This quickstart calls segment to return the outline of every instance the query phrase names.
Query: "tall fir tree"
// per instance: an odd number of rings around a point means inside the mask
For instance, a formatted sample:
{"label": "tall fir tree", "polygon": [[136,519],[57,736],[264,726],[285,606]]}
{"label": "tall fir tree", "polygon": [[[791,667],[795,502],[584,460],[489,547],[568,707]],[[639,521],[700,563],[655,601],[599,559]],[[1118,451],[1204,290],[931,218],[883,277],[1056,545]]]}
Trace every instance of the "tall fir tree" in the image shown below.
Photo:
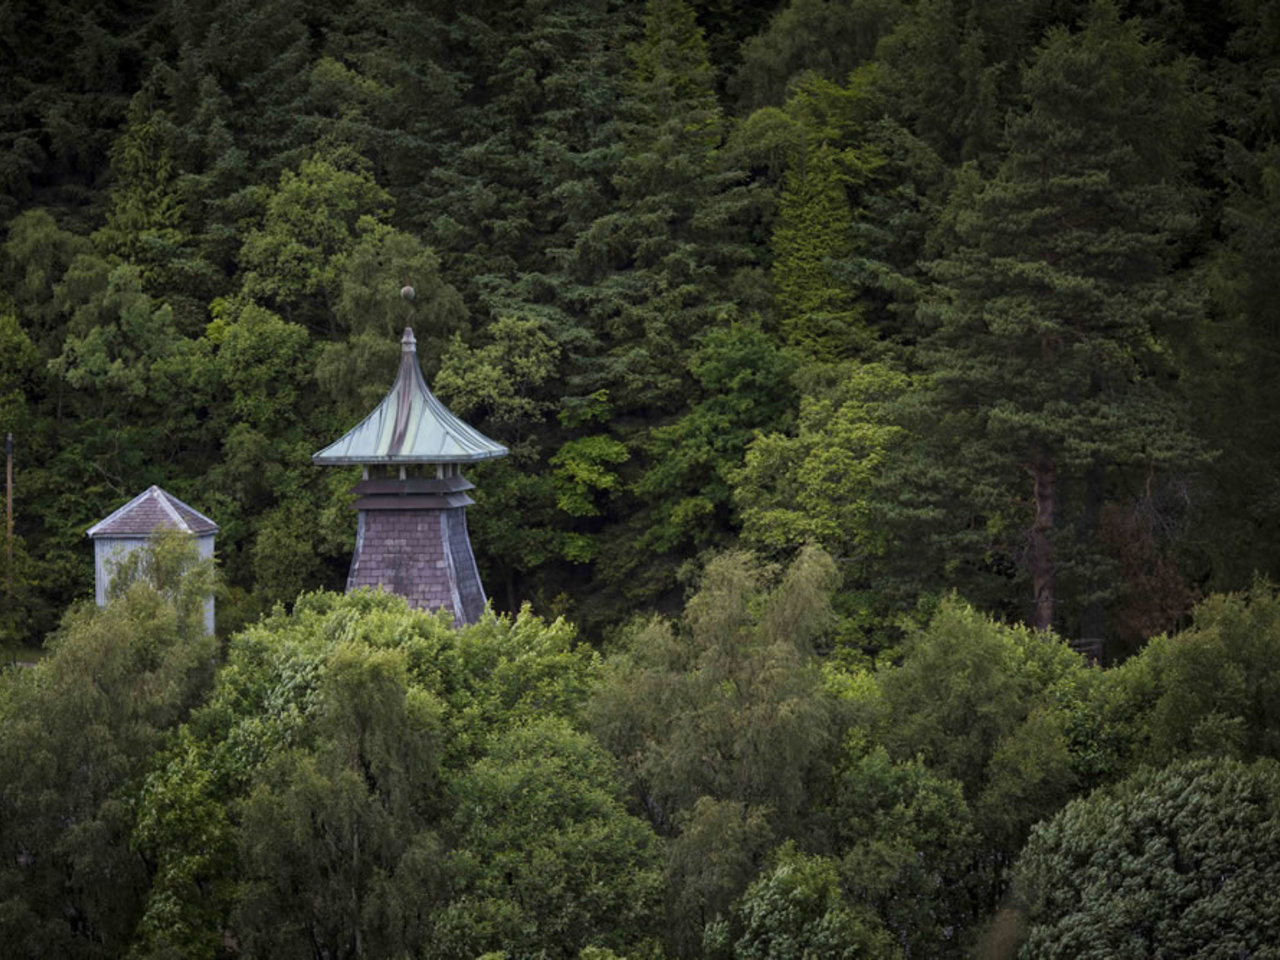
{"label": "tall fir tree", "polygon": [[[623,472],[627,496],[614,505],[619,522],[604,534],[599,569],[604,582],[644,603],[672,587],[681,554],[670,550],[674,543],[716,540],[720,533],[671,536],[671,522],[696,528],[728,502],[719,465],[686,488],[692,477],[680,478],[683,508],[700,502],[698,511],[684,517],[666,501],[672,492],[661,478],[680,460],[702,457],[699,419],[711,410],[707,393],[719,390],[701,372],[713,371],[718,361],[702,366],[698,351],[718,352],[711,340],[741,314],[732,291],[735,275],[754,265],[755,255],[745,244],[743,227],[756,199],[722,148],[728,127],[715,95],[715,74],[693,9],[682,0],[650,0],[645,9],[643,38],[630,48],[632,66],[620,114],[625,155],[613,179],[618,195],[617,210],[597,220],[575,246],[575,267],[584,282],[579,296],[602,347],[594,372],[614,407],[611,429],[632,454]],[[776,395],[736,419],[735,429],[765,424]],[[771,358],[756,355],[741,370],[746,380],[755,379],[750,369],[777,363]]]}

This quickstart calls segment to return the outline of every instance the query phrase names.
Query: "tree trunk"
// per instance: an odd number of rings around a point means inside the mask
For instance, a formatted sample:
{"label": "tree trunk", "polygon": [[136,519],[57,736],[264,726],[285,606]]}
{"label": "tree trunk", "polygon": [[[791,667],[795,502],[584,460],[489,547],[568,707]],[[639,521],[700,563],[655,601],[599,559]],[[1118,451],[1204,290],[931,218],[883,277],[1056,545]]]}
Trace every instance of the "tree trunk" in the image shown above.
{"label": "tree trunk", "polygon": [[1050,629],[1053,623],[1055,562],[1050,535],[1053,529],[1056,491],[1056,464],[1052,460],[1042,459],[1027,467],[1034,480],[1035,519],[1029,535],[1029,567],[1032,579],[1034,600],[1032,626],[1040,630]]}

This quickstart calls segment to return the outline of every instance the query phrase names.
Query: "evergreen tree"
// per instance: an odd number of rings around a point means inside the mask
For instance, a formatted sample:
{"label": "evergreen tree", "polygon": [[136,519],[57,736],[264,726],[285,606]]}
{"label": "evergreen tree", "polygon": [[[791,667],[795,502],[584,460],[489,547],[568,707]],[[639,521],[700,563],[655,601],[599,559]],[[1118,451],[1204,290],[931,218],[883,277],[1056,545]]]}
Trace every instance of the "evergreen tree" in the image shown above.
{"label": "evergreen tree", "polygon": [[859,337],[860,319],[854,306],[852,291],[830,278],[829,261],[851,256],[853,218],[834,147],[820,143],[802,151],[788,171],[779,205],[779,220],[771,243],[774,252],[773,277],[777,292],[777,304],[784,341],[832,360],[854,348],[865,336]]}
{"label": "evergreen tree", "polygon": [[1266,3],[1244,3],[1218,12],[1235,20],[1237,27],[1212,65],[1218,112],[1225,130],[1210,170],[1221,205],[1215,209],[1218,225],[1206,257],[1185,282],[1208,291],[1210,309],[1197,322],[1177,331],[1179,355],[1201,435],[1210,438],[1221,451],[1184,490],[1171,490],[1192,500],[1190,523],[1182,528],[1181,560],[1207,589],[1241,589],[1254,573],[1280,577],[1280,462],[1270,438],[1279,430],[1280,395],[1274,371],[1280,359],[1280,260],[1280,151],[1276,146],[1280,115],[1276,105],[1280,36],[1274,28],[1274,10]]}
{"label": "evergreen tree", "polygon": [[829,361],[869,352],[871,337],[859,309],[857,291],[835,272],[838,264],[850,260],[857,252],[852,197],[861,188],[872,193],[876,170],[884,162],[874,138],[867,136],[867,117],[876,110],[876,99],[869,89],[876,75],[872,70],[850,78],[848,86],[839,86],[811,74],[799,80],[785,110],[794,122],[794,136],[771,241],[776,310],[781,339],[816,360]]}
{"label": "evergreen tree", "polygon": [[177,173],[171,145],[177,134],[164,111],[157,108],[152,90],[145,87],[130,102],[125,128],[112,147],[112,201],[106,224],[94,237],[98,248],[141,267],[143,276],[152,286],[162,278],[155,274],[164,261],[172,258],[183,237],[181,229],[183,205],[175,187]]}
{"label": "evergreen tree", "polygon": [[108,2],[87,4],[71,0],[8,3],[0,14],[0,223],[34,204],[50,206],[84,226],[98,207],[100,179],[107,168],[112,140],[133,95],[150,69],[150,45],[158,30],[155,3]]}
{"label": "evergreen tree", "polygon": [[[629,49],[632,64],[624,99],[619,108],[624,155],[612,178],[618,197],[615,211],[599,218],[577,240],[567,269],[576,282],[567,302],[587,316],[592,340],[582,352],[578,388],[608,401],[608,442],[623,444],[628,454],[629,481],[647,472],[650,429],[680,416],[701,398],[691,375],[693,351],[704,334],[731,321],[738,313],[727,291],[735,271],[752,260],[735,226],[751,202],[740,172],[720,166],[725,124],[714,93],[714,76],[694,13],[682,0],[652,0],[645,8],[644,37]],[[623,524],[602,531],[597,574],[607,584],[649,598],[672,585],[670,564],[653,577],[636,578],[636,540],[645,533]],[[629,499],[623,497],[610,513],[619,514]]]}
{"label": "evergreen tree", "polygon": [[595,335],[608,347],[593,371],[595,380],[623,410],[659,415],[678,409],[689,394],[681,366],[670,361],[684,353],[693,335],[729,313],[722,284],[732,268],[748,259],[732,230],[734,216],[746,200],[740,187],[741,173],[717,170],[716,157],[725,132],[704,40],[691,9],[681,0],[650,0],[646,8],[644,38],[630,49],[632,64],[626,99],[619,105],[625,154],[613,180],[618,193],[617,210],[595,221],[576,243],[571,270],[583,284],[574,294],[575,305],[587,311]]}
{"label": "evergreen tree", "polygon": [[[931,331],[922,349],[931,379],[932,455],[945,459],[949,494],[969,512],[971,561],[981,566],[983,554],[1015,558],[1032,583],[1027,619],[1041,629],[1060,622],[1077,624],[1103,588],[1096,541],[1099,511],[1110,490],[1124,490],[1126,477],[1182,464],[1197,455],[1186,417],[1167,384],[1167,367],[1156,333],[1171,317],[1197,309],[1169,280],[1178,241],[1194,224],[1186,178],[1187,157],[1202,129],[1202,103],[1191,90],[1188,63],[1170,60],[1109,2],[1096,2],[1079,34],[1053,29],[1023,78],[1027,106],[1007,123],[1008,154],[993,179],[962,181],[954,197],[944,240],[951,249],[931,268],[940,288],[921,312]],[[933,501],[950,527],[953,534],[963,521],[940,500]],[[1076,575],[1071,604],[1059,610],[1061,584]]]}
{"label": "evergreen tree", "polygon": [[898,0],[792,0],[772,18],[766,29],[744,41],[741,54],[742,63],[729,82],[730,92],[737,94],[741,106],[753,109],[783,103],[795,78],[806,72],[815,72],[830,82],[841,83],[859,66],[874,59],[878,42],[907,14],[907,5]]}

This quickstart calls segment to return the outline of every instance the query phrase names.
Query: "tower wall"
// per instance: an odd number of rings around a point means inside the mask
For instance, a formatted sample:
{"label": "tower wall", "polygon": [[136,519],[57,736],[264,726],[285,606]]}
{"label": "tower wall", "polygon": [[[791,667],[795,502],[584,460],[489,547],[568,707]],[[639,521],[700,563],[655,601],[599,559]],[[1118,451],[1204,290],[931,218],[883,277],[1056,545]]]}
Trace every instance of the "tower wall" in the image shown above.
{"label": "tower wall", "polygon": [[484,609],[485,597],[469,541],[464,506],[450,508],[386,509],[360,509],[356,547],[347,584],[348,591],[362,587],[381,588],[405,597],[413,608],[428,610],[445,609],[450,611],[459,625],[475,622]]}
{"label": "tower wall", "polygon": [[[95,601],[100,608],[106,606],[111,585],[119,568],[136,550],[145,549],[151,542],[151,536],[113,537],[102,536],[94,539],[95,557]],[[214,537],[211,533],[194,537],[199,557],[203,560],[211,560],[214,555]],[[211,595],[204,603],[204,620],[206,633],[213,635],[215,628],[215,600]]]}

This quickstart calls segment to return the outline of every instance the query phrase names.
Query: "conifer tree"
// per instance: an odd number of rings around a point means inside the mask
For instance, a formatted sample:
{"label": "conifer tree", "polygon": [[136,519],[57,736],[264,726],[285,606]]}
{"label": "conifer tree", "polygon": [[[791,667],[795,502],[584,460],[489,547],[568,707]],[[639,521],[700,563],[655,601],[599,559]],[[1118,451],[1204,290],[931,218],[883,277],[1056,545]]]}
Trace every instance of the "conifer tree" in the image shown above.
{"label": "conifer tree", "polygon": [[[1081,595],[1098,588],[1096,573],[1084,569],[1102,500],[1132,469],[1141,475],[1187,460],[1196,450],[1184,415],[1162,375],[1167,368],[1154,330],[1172,316],[1196,309],[1169,281],[1170,266],[1179,240],[1195,222],[1187,205],[1186,158],[1201,129],[1201,104],[1191,89],[1188,64],[1171,60],[1109,1],[1097,0],[1080,33],[1054,28],[1023,76],[1026,107],[1007,122],[1008,152],[996,175],[987,181],[961,180],[948,216],[950,253],[932,266],[940,289],[921,313],[933,329],[922,349],[931,374],[933,455],[947,465],[937,509],[951,514],[951,533],[962,522],[971,523],[970,563],[991,564],[992,553],[1018,559],[1031,581],[1030,622],[1045,629],[1064,616],[1057,608],[1061,574],[1074,571],[1084,579]],[[951,496],[971,519],[963,522],[943,498]],[[1075,531],[1082,554],[1073,558],[1066,535]]]}
{"label": "conifer tree", "polygon": [[689,393],[673,357],[682,354],[692,335],[727,311],[722,280],[746,255],[730,229],[744,200],[740,173],[717,169],[717,152],[726,131],[713,88],[714,77],[701,31],[685,0],[651,0],[646,7],[644,38],[630,49],[632,65],[626,98],[619,106],[625,155],[612,180],[618,193],[617,211],[597,219],[575,245],[572,270],[583,283],[574,299],[591,316],[593,331],[612,345],[605,363],[597,365],[598,386],[608,387],[614,400],[626,408],[669,412]]}
{"label": "conifer tree", "polygon": [[846,88],[810,74],[799,80],[785,110],[793,121],[794,137],[771,242],[777,315],[782,339],[817,360],[832,360],[866,352],[870,335],[863,322],[855,290],[835,274],[834,266],[855,256],[855,215],[849,191],[867,185],[883,161],[873,137],[867,137],[865,116],[873,111],[874,99],[868,89],[874,71],[854,76]]}
{"label": "conifer tree", "polygon": [[1213,170],[1223,200],[1213,246],[1187,282],[1208,289],[1211,309],[1179,334],[1179,353],[1201,434],[1212,439],[1221,452],[1194,481],[1191,488],[1195,506],[1180,552],[1208,577],[1208,589],[1238,589],[1255,573],[1280,578],[1280,461],[1273,438],[1280,429],[1280,382],[1275,375],[1280,356],[1280,181],[1280,101],[1276,97],[1280,66],[1280,35],[1274,28],[1274,9],[1266,3],[1246,3],[1228,10],[1238,25],[1224,53],[1213,65],[1213,82],[1225,131]]}
{"label": "conifer tree", "polygon": [[781,104],[786,98],[791,82],[802,73],[815,72],[828,81],[840,83],[857,67],[874,59],[877,43],[906,16],[907,5],[900,0],[861,0],[857,4],[835,0],[791,0],[772,19],[766,28],[744,42],[741,51],[741,64],[729,82],[729,91],[737,95],[743,105],[753,108]]}
{"label": "conifer tree", "polygon": [[[829,340],[847,340],[857,322],[850,291],[832,281],[827,262],[848,257],[852,252],[852,213],[840,174],[836,152],[829,144],[820,144],[803,151],[787,174],[780,202],[780,219],[773,237],[774,262],[773,275],[778,292],[777,303],[785,338],[791,344],[824,353]],[[840,350],[834,343],[828,349]]]}
{"label": "conifer tree", "polygon": [[100,249],[139,266],[144,280],[153,288],[164,279],[166,262],[174,258],[184,237],[181,227],[184,206],[176,188],[177,170],[172,148],[177,133],[165,112],[159,108],[152,88],[144,87],[130,102],[125,128],[111,150],[113,180],[110,211],[105,226],[94,236]]}

